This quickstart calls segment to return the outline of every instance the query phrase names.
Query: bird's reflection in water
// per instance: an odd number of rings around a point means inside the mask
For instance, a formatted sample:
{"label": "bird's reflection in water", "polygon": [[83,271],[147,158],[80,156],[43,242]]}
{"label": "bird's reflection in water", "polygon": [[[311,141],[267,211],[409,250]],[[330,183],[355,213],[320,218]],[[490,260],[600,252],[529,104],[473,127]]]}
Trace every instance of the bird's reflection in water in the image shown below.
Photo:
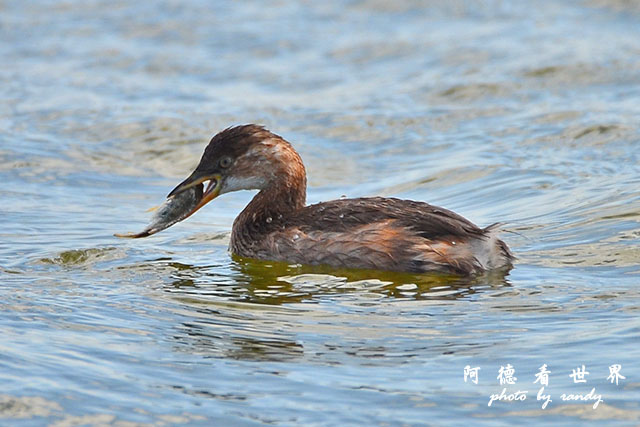
{"label": "bird's reflection in water", "polygon": [[258,303],[281,304],[293,301],[300,301],[324,297],[328,295],[346,293],[353,295],[360,293],[377,294],[382,298],[445,299],[457,299],[485,289],[494,289],[509,285],[507,278],[509,270],[494,270],[481,275],[470,277],[463,277],[438,273],[419,274],[373,270],[341,269],[325,266],[292,265],[284,263],[261,261],[233,256],[234,263],[230,266],[239,280],[246,284],[250,300]]}
{"label": "bird's reflection in water", "polygon": [[226,327],[220,332],[220,325],[216,325],[216,320],[209,322],[184,322],[178,328],[179,332],[173,336],[177,344],[176,348],[182,351],[186,351],[191,354],[197,354],[209,357],[216,357],[236,360],[259,361],[286,361],[298,358],[304,355],[303,345],[285,337],[275,335],[269,338],[265,337],[252,337],[240,335],[244,333],[231,327]]}
{"label": "bird's reflection in water", "polygon": [[[182,304],[182,313],[189,317],[178,326],[173,337],[177,343],[176,350],[213,357],[254,361],[286,361],[305,357],[305,348],[298,338],[300,330],[305,328],[300,319],[304,318],[313,323],[320,319],[307,319],[316,310],[314,303],[326,302],[338,304],[349,299],[364,306],[374,304],[378,301],[391,302],[395,300],[439,300],[454,301],[480,292],[511,286],[507,280],[508,271],[497,271],[474,277],[416,274],[358,270],[338,270],[329,267],[293,265],[235,257],[224,269],[219,266],[195,266],[165,261],[165,267],[172,267],[173,282],[163,289]],[[342,349],[360,356],[383,353],[385,349],[379,348],[375,351],[364,342]]]}
{"label": "bird's reflection in water", "polygon": [[202,297],[221,297],[231,301],[240,301],[260,304],[279,305],[291,303],[307,302],[338,294],[349,294],[356,297],[358,293],[365,293],[369,296],[378,295],[382,298],[411,299],[434,299],[453,300],[463,298],[487,290],[511,286],[507,278],[511,269],[493,270],[480,275],[465,277],[435,273],[419,274],[373,270],[339,269],[327,266],[294,265],[280,262],[264,261],[233,256],[227,268],[222,269],[218,266],[194,266],[172,262],[173,271],[170,292],[186,295]]}

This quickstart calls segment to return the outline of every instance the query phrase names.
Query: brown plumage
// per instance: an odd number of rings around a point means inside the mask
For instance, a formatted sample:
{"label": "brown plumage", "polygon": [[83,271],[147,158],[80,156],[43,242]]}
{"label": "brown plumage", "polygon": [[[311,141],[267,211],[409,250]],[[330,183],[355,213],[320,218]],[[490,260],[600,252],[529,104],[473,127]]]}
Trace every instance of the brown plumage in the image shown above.
{"label": "brown plumage", "polygon": [[234,221],[230,245],[231,252],[245,257],[305,264],[322,264],[339,267],[375,269],[414,272],[440,272],[462,274],[471,274],[494,268],[509,267],[513,258],[506,244],[496,237],[496,227],[480,228],[464,218],[448,210],[420,202],[378,197],[336,200],[305,206],[306,190],[306,172],[300,157],[290,144],[282,138],[257,125],[246,125],[229,128],[215,135],[206,148],[200,163],[192,175],[172,191],[170,197],[209,180],[209,184],[202,199],[189,215],[220,194],[243,189],[256,189],[260,191]]}

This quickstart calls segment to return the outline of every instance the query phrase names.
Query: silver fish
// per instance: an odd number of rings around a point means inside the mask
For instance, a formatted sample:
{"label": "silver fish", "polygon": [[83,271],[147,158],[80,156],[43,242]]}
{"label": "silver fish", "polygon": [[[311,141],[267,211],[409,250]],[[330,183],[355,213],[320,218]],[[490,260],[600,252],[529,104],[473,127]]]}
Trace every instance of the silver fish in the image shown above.
{"label": "silver fish", "polygon": [[159,232],[188,217],[203,197],[203,184],[199,184],[166,199],[164,203],[156,210],[148,226],[142,231],[138,233],[116,233],[115,236],[125,238],[136,238],[147,237]]}

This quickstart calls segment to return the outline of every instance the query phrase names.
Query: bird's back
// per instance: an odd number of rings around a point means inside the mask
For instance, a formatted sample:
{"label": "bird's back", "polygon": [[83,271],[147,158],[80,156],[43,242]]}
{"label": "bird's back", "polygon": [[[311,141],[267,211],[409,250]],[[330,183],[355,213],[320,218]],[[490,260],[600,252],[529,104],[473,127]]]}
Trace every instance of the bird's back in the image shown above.
{"label": "bird's back", "polygon": [[420,202],[390,198],[374,197],[370,198],[342,199],[311,205],[275,218],[269,217],[242,230],[234,229],[231,245],[231,251],[243,256],[307,264],[323,264],[338,267],[359,268],[415,272],[440,272],[462,274],[471,274],[494,268],[508,266],[513,258],[505,243],[496,236],[496,227],[480,228],[461,216],[448,210]]}

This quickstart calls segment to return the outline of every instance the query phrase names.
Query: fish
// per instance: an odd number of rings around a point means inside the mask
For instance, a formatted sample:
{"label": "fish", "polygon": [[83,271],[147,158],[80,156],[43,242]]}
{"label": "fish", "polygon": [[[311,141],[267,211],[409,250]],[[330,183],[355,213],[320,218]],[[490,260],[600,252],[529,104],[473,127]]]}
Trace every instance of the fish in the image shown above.
{"label": "fish", "polygon": [[176,223],[185,219],[192,213],[194,209],[203,198],[203,183],[192,187],[175,195],[167,197],[163,204],[157,208],[149,223],[145,229],[138,233],[117,233],[113,235],[122,238],[140,238],[150,236],[168,228]]}

